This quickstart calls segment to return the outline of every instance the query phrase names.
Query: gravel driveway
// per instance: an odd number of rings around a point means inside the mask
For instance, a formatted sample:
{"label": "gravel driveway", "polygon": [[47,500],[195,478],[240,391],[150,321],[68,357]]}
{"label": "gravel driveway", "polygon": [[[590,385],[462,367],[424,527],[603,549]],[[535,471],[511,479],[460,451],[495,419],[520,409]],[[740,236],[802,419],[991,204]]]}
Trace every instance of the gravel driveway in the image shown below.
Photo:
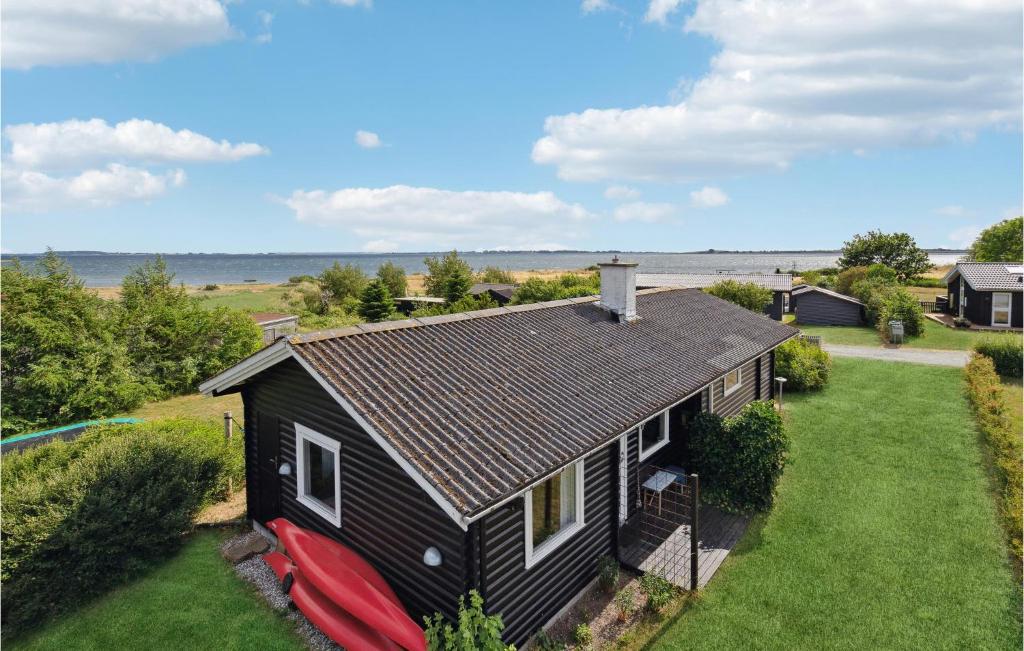
{"label": "gravel driveway", "polygon": [[954,351],[896,348],[868,347],[828,344],[823,344],[822,349],[833,355],[843,357],[853,357],[886,361],[957,367],[964,367],[969,359],[969,353],[965,351]]}

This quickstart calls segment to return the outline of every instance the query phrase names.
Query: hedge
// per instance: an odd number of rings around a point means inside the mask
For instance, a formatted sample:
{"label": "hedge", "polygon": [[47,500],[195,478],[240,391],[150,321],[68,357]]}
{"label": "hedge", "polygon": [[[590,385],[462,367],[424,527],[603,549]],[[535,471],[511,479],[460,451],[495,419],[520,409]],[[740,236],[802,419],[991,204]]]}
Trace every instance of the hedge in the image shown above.
{"label": "hedge", "polygon": [[186,421],[169,421],[159,423],[95,428],[72,442],[58,442],[4,458],[0,572],[5,597],[2,618],[5,637],[17,634],[106,591],[142,571],[177,547],[200,509],[223,493],[227,477],[236,473],[241,460],[236,448],[229,448],[216,426]]}
{"label": "hedge", "polygon": [[1000,382],[992,360],[988,357],[974,353],[964,371],[967,395],[974,411],[991,463],[997,486],[998,496],[998,510],[1019,570],[1022,558],[1022,494],[1022,454],[1024,450],[1020,431],[1015,431],[1010,413],[1009,396]]}
{"label": "hedge", "polygon": [[799,391],[819,390],[827,384],[830,378],[831,370],[831,359],[829,354],[820,348],[802,339],[792,339],[777,348],[775,356],[775,368],[776,375],[786,378],[787,382],[785,389]]}
{"label": "hedge", "polygon": [[697,416],[688,441],[689,451],[694,468],[701,478],[701,494],[704,502],[730,511],[741,512],[768,510],[773,504],[776,485],[782,474],[790,443],[783,427],[781,416],[770,401],[756,401],[746,405],[738,415],[724,419],[712,413],[702,413]]}
{"label": "hedge", "polygon": [[1022,377],[1022,366],[1024,366],[1024,348],[1019,337],[1012,335],[984,339],[975,344],[973,348],[975,352],[991,359],[998,374],[1005,377],[1013,377],[1018,378]]}

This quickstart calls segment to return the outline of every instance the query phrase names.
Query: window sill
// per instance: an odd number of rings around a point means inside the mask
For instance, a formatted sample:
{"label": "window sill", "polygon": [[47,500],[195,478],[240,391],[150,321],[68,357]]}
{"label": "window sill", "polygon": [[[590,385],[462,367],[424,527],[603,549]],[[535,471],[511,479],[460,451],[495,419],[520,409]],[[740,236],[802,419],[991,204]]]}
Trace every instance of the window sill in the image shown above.
{"label": "window sill", "polygon": [[742,387],[742,383],[740,383],[727,390],[724,390],[723,397],[725,397],[737,392]]}
{"label": "window sill", "polygon": [[578,522],[567,528],[564,529],[542,543],[539,547],[534,549],[532,553],[528,554],[525,560],[525,565],[526,569],[530,569],[550,554],[578,532],[585,526],[585,522]]}
{"label": "window sill", "polygon": [[655,453],[669,444],[670,440],[669,438],[665,438],[654,445],[645,450],[641,449],[639,456],[639,461],[644,461]]}
{"label": "window sill", "polygon": [[341,517],[340,510],[333,510],[317,500],[313,498],[303,495],[298,495],[296,500],[335,526],[340,528],[341,524]]}

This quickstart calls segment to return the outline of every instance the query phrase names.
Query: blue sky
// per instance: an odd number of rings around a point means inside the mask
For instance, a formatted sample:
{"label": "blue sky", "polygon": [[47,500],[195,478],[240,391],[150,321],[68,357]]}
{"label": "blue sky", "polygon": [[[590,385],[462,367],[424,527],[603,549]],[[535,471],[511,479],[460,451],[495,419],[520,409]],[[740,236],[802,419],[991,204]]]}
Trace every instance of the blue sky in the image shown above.
{"label": "blue sky", "polygon": [[965,0],[869,5],[847,0],[811,2],[797,14],[791,3],[700,1],[476,3],[248,0],[226,4],[211,0],[9,0],[3,25],[3,250],[27,253],[45,248],[139,251],[420,251],[452,248],[554,248],[659,250],[835,248],[852,234],[874,228],[909,231],[924,247],[962,246],[982,227],[1021,211],[1021,7],[1017,2],[992,2],[978,8]]}

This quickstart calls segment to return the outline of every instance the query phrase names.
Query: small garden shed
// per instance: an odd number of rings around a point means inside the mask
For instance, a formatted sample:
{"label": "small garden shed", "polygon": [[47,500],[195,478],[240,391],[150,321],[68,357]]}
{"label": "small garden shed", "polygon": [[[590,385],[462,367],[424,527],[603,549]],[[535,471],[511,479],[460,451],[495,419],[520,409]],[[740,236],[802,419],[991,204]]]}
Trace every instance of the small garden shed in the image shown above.
{"label": "small garden shed", "polygon": [[1021,328],[1024,322],[1024,267],[1021,263],[999,262],[986,263],[972,262],[959,262],[944,278],[948,293],[948,309],[952,315],[966,319],[976,326],[999,328]]}
{"label": "small garden shed", "polygon": [[857,299],[820,287],[808,285],[803,285],[795,287],[792,293],[791,304],[797,323],[808,325],[851,326],[861,325],[864,321],[864,304]]}

